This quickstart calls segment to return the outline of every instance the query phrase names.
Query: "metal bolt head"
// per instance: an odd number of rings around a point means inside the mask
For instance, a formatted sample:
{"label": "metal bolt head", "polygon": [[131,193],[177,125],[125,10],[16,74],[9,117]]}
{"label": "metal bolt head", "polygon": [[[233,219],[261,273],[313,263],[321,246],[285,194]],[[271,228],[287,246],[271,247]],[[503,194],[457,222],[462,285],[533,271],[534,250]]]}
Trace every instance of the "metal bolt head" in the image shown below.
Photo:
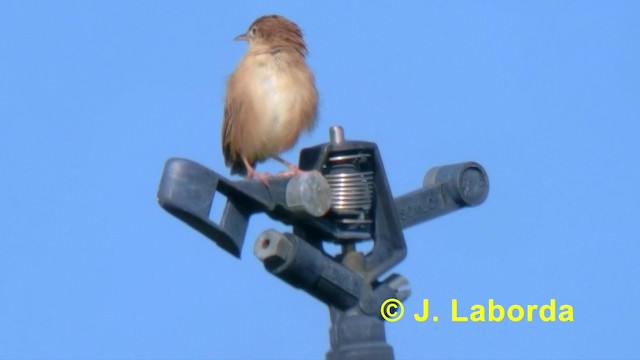
{"label": "metal bolt head", "polygon": [[316,217],[320,217],[327,213],[331,205],[331,195],[329,183],[318,171],[312,171],[308,172],[304,172],[300,175],[292,178],[287,184],[286,191],[286,203],[288,208],[295,213],[302,215],[310,215]]}
{"label": "metal bolt head", "polygon": [[277,267],[286,262],[288,258],[293,246],[290,240],[283,234],[273,229],[269,229],[260,234],[254,245],[254,254],[259,259],[268,267]]}

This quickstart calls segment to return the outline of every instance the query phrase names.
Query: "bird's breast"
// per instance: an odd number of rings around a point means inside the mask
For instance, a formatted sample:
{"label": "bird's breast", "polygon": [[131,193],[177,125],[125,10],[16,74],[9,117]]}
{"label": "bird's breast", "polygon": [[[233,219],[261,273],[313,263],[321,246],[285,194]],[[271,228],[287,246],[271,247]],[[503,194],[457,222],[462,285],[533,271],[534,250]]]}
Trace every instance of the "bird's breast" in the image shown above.
{"label": "bird's breast", "polygon": [[295,91],[296,85],[291,73],[281,68],[280,64],[270,55],[264,55],[267,59],[262,59],[253,70],[254,75],[251,78],[251,86],[254,100],[259,109],[261,114],[260,119],[265,131],[276,131],[287,125],[287,120],[291,117],[288,113],[295,103]]}
{"label": "bird's breast", "polygon": [[290,58],[268,54],[260,54],[246,57],[237,70],[234,79],[236,86],[234,93],[243,94],[244,104],[243,115],[238,115],[237,121],[242,124],[238,127],[242,133],[243,143],[241,152],[252,158],[262,158],[278,153],[291,147],[296,141],[302,129],[306,128],[313,119],[310,115],[316,112],[304,110],[311,106],[315,108],[315,87],[311,76],[303,60],[297,63],[292,62]]}

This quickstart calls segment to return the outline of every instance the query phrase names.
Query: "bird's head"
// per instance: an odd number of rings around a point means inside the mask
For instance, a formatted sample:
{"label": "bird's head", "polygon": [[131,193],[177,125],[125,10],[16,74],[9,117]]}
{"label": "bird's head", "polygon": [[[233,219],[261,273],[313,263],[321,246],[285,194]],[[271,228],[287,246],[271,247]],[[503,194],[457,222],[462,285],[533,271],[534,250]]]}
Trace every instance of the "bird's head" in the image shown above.
{"label": "bird's head", "polygon": [[303,37],[301,29],[293,22],[284,17],[277,15],[267,15],[259,18],[252,23],[247,32],[236,37],[235,40],[241,40],[248,41],[250,48],[267,48],[271,50],[282,48],[284,49],[289,48],[296,51],[302,56],[306,56],[308,52]]}

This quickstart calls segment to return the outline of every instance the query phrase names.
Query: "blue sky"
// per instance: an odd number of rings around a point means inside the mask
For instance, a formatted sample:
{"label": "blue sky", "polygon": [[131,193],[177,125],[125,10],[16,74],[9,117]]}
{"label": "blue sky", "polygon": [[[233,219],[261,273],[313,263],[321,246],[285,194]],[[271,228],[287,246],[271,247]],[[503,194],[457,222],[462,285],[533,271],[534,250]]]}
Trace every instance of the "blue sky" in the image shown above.
{"label": "blue sky", "polygon": [[[394,196],[419,188],[426,171],[433,166],[472,160],[485,166],[492,186],[486,203],[405,230],[409,254],[395,270],[409,279],[413,293],[404,306],[415,311],[429,297],[434,312],[445,314],[453,297],[465,308],[494,299],[501,304],[547,304],[551,298],[574,307],[575,322],[417,323],[407,318],[385,327],[397,358],[638,358],[638,237],[640,98],[640,3],[633,1],[346,2],[80,1],[4,1],[0,5],[0,150],[3,156],[0,186],[0,358],[239,358],[322,358],[329,349],[327,307],[267,273],[252,253],[253,239],[266,228],[287,229],[262,215],[253,217],[240,261],[162,210],[156,203],[156,192],[165,159],[184,156],[226,174],[220,149],[220,129],[225,80],[247,47],[231,40],[262,14],[279,13],[297,21],[305,33],[321,99],[319,127],[283,157],[295,162],[299,149],[328,141],[328,126],[341,123],[348,138],[378,143]],[[280,164],[261,164],[263,170],[281,170]]]}

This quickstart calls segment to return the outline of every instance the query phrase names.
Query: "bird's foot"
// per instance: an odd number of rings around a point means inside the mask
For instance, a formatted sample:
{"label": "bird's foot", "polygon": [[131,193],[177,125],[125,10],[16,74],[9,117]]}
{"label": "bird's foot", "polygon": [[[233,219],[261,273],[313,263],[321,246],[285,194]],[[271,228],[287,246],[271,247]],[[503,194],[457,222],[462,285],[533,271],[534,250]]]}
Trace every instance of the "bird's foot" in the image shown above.
{"label": "bird's foot", "polygon": [[296,166],[290,163],[287,164],[288,170],[286,171],[282,171],[276,174],[276,176],[283,177],[290,177],[297,176],[301,175],[304,172],[301,170]]}
{"label": "bird's foot", "polygon": [[283,177],[289,177],[301,175],[303,172],[295,165],[283,159],[279,156],[275,155],[271,157],[276,160],[286,166],[287,166],[288,170],[286,171],[282,171],[276,174],[276,176]]}
{"label": "bird's foot", "polygon": [[268,184],[268,179],[274,176],[270,173],[266,172],[262,173],[256,172],[256,171],[252,169],[252,170],[247,172],[247,174],[246,178],[249,179],[255,179],[253,178],[260,180],[266,187],[270,186]]}

